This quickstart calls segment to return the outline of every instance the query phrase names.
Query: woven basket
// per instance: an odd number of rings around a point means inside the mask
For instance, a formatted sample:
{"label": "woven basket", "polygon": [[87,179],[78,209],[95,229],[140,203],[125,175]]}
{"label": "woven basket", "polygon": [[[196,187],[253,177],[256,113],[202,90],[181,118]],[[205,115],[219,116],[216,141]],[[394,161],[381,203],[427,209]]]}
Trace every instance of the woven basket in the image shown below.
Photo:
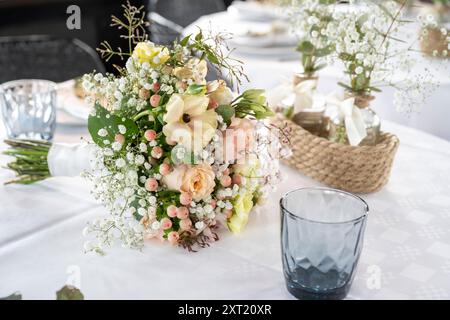
{"label": "woven basket", "polygon": [[380,190],[388,181],[394,157],[399,144],[399,139],[394,135],[387,133],[381,133],[378,144],[374,146],[351,146],[332,142],[326,139],[313,135],[290,120],[285,119],[281,114],[273,119],[273,124],[280,128],[285,128],[289,131],[290,147],[293,153],[289,158],[283,159],[283,162],[292,167],[296,168],[304,174],[331,187],[355,193],[368,193]]}

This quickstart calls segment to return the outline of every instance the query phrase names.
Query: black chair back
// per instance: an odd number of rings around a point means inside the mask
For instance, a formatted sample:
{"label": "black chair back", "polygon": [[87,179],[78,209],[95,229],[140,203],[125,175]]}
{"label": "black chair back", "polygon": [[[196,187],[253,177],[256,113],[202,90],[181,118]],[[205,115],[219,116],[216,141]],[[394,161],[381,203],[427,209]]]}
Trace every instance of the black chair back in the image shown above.
{"label": "black chair back", "polygon": [[57,38],[50,36],[44,36],[38,35],[36,36],[0,37],[0,83],[12,80],[21,79],[45,79],[57,82],[60,82],[78,77],[86,73],[94,71],[105,73],[105,68],[97,53],[85,43],[77,39]]}

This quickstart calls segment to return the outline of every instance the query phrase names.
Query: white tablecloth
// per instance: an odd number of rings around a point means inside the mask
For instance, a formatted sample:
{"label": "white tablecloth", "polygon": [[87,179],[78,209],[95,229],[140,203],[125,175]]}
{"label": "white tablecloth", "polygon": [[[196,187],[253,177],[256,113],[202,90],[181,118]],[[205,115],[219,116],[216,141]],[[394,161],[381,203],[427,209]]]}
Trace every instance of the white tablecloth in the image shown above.
{"label": "white tablecloth", "polygon": [[[424,64],[435,73],[433,79],[439,83],[439,87],[432,91],[430,96],[416,112],[408,114],[397,112],[393,104],[394,89],[385,87],[381,93],[376,93],[376,98],[371,105],[381,118],[422,130],[433,134],[450,141],[450,127],[449,123],[450,115],[450,59],[443,61],[439,59],[424,58],[418,54],[417,72],[423,71]],[[245,71],[249,77],[251,83],[245,83],[242,88],[257,87],[269,90],[286,81],[291,79],[293,74],[301,70],[300,61],[300,53],[296,54],[293,47],[294,54],[287,58],[283,56],[264,57],[255,55],[249,55],[236,46],[235,56],[245,63]],[[205,30],[212,30],[216,32],[227,31],[231,34],[241,26],[243,28],[249,24],[226,12],[222,12],[202,17],[185,29],[185,34],[196,33],[199,27]],[[345,76],[338,67],[329,67],[320,71],[319,92],[327,94],[333,91],[341,92],[342,88],[337,85],[337,81],[346,81]]]}
{"label": "white tablecloth", "polygon": [[[91,198],[88,185],[80,178],[55,178],[30,186],[16,185],[0,186],[0,297],[20,290],[26,299],[54,299],[56,291],[67,282],[80,285],[85,297],[91,299],[198,299],[292,299],[284,286],[280,253],[278,200],[282,194],[297,187],[314,186],[319,184],[284,166],[283,173],[286,179],[271,196],[266,206],[252,213],[248,226],[244,233],[237,235],[221,232],[221,240],[210,247],[194,253],[150,241],[142,252],[125,249],[118,246],[111,249],[105,257],[83,253],[82,229],[87,221],[106,214],[106,210]],[[363,196],[370,208],[364,247],[355,279],[348,299],[441,299],[450,298],[450,169],[450,143],[412,129],[385,122],[384,129],[397,134],[401,142],[395,162],[390,183],[379,193]],[[77,141],[81,135],[87,136],[86,130],[59,126],[57,132],[56,141]],[[12,177],[12,173],[0,168],[0,183]],[[4,165],[7,160],[6,156],[0,156],[0,165]],[[0,137],[5,136],[0,128]],[[0,150],[6,146],[0,143]]]}

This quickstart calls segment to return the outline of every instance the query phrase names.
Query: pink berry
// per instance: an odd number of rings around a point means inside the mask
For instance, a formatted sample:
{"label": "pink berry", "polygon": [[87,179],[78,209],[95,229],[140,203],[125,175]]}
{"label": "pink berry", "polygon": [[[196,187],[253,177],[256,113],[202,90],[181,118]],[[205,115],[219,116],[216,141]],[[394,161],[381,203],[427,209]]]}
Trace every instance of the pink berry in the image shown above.
{"label": "pink berry", "polygon": [[227,219],[231,218],[233,212],[232,211],[232,210],[227,209],[223,211],[223,212]]}
{"label": "pink berry", "polygon": [[234,174],[232,180],[234,184],[236,184],[240,185],[242,182],[242,178],[240,174]]}
{"label": "pink berry", "polygon": [[152,157],[157,159],[161,158],[161,157],[163,153],[163,151],[161,147],[157,146],[153,147],[151,151],[151,155]]}
{"label": "pink berry", "polygon": [[231,174],[230,173],[230,171],[228,168],[224,170],[223,173],[224,176],[227,175]]}
{"label": "pink berry", "polygon": [[143,99],[144,100],[148,99],[150,95],[150,92],[144,88],[141,88],[139,91],[139,98]]}
{"label": "pink berry", "polygon": [[152,178],[148,178],[145,183],[145,187],[147,191],[153,192],[157,190],[158,186],[158,181],[156,179]]}
{"label": "pink berry", "polygon": [[175,231],[173,231],[168,234],[167,238],[169,242],[169,243],[173,244],[173,245],[177,243],[179,239],[179,233]]}
{"label": "pink berry", "polygon": [[163,218],[160,220],[161,228],[164,230],[170,229],[172,226],[172,221],[168,218]]}
{"label": "pink berry", "polygon": [[171,205],[167,207],[167,215],[172,218],[176,217],[177,215],[177,207],[175,205]]}
{"label": "pink berry", "polygon": [[183,81],[179,80],[181,81],[177,81],[176,84],[176,86],[177,88],[185,90],[187,87],[187,83]]}
{"label": "pink berry", "polygon": [[225,176],[222,176],[220,182],[221,180],[221,185],[224,187],[229,187],[231,185],[232,181],[231,177],[227,175],[223,175]]}
{"label": "pink berry", "polygon": [[153,107],[157,107],[159,104],[161,97],[157,94],[150,96],[150,105]]}
{"label": "pink berry", "polygon": [[162,163],[160,166],[159,170],[160,174],[164,176],[169,174],[171,170],[171,166],[167,163]]}
{"label": "pink berry", "polygon": [[192,200],[192,196],[188,193],[181,193],[180,198],[180,203],[185,206],[190,205],[190,204]]}
{"label": "pink berry", "polygon": [[214,109],[218,107],[218,104],[215,100],[211,99],[210,100],[208,106],[209,109]]}
{"label": "pink berry", "polygon": [[145,136],[146,140],[151,141],[155,140],[157,133],[156,135],[156,131],[152,130],[146,130],[144,134],[144,138]]}
{"label": "pink berry", "polygon": [[183,231],[185,231],[189,230],[192,226],[192,221],[189,219],[182,219],[179,224],[180,225],[180,229]]}
{"label": "pink berry", "polygon": [[123,145],[125,141],[125,137],[121,134],[116,134],[115,137],[115,141],[121,144],[122,145]]}
{"label": "pink berry", "polygon": [[182,206],[177,209],[177,218],[181,219],[185,219],[189,217],[189,211],[186,207]]}
{"label": "pink berry", "polygon": [[160,88],[160,84],[158,82],[154,82],[156,83],[153,83],[152,87],[152,91],[156,93],[157,92],[158,92]]}

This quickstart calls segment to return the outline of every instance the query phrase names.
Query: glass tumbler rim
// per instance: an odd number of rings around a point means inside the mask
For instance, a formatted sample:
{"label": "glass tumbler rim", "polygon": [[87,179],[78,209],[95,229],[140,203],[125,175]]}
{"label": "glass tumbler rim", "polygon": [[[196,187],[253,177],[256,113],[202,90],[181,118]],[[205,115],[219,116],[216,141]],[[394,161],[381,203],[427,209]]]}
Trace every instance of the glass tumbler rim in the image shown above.
{"label": "glass tumbler rim", "polygon": [[[279,201],[280,207],[282,211],[287,213],[291,217],[294,219],[297,219],[313,223],[322,224],[338,225],[341,224],[353,223],[363,219],[367,216],[369,211],[369,207],[366,201],[357,195],[343,190],[333,188],[321,187],[302,187],[287,192],[281,197]],[[303,191],[308,191],[306,190],[321,191],[330,191],[348,196],[353,198],[359,201],[363,204],[364,208],[363,209],[364,213],[356,218],[344,221],[336,222],[318,221],[302,217],[297,215],[293,213],[289,210],[283,205],[283,200],[290,194],[294,192]]]}
{"label": "glass tumbler rim", "polygon": [[38,92],[41,94],[46,94],[57,89],[57,83],[53,81],[45,79],[29,78],[25,78],[27,79],[21,79],[11,80],[0,84],[0,91],[4,91],[7,87],[11,87],[18,84],[34,82],[46,83],[49,87],[48,89],[41,91]]}

